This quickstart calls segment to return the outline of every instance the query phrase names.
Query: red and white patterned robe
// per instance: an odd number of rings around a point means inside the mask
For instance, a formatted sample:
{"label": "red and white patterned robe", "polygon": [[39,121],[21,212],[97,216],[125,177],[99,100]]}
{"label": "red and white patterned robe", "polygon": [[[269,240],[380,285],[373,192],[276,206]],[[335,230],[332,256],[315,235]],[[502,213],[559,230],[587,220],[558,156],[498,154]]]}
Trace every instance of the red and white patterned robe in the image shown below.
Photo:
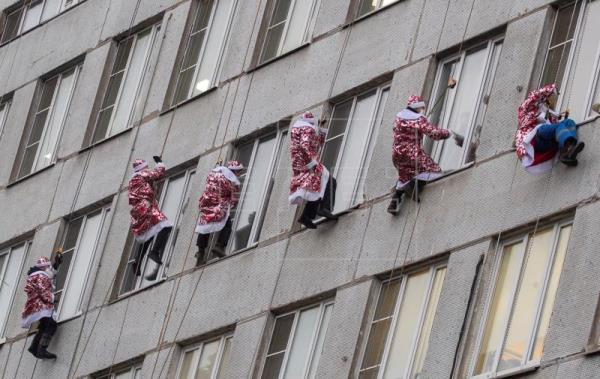
{"label": "red and white patterned robe", "polygon": [[[557,156],[558,150],[554,149],[541,153],[535,153],[535,137],[538,127],[548,122],[553,123],[558,123],[558,117],[548,109],[545,103],[550,96],[556,92],[556,84],[549,84],[540,89],[530,92],[526,100],[522,103],[518,109],[518,128],[515,138],[516,151],[518,157],[528,172],[539,173],[546,171],[552,167],[554,159]],[[549,113],[549,120],[546,120],[546,113]]]}
{"label": "red and white patterned robe", "polygon": [[53,280],[48,272],[40,269],[29,274],[25,286],[25,291],[27,298],[22,314],[21,326],[26,329],[30,328],[31,324],[45,317],[53,317],[54,311],[54,289]]}
{"label": "red and white patterned robe", "polygon": [[293,125],[291,131],[290,151],[292,163],[292,176],[290,186],[290,193],[289,200],[290,204],[300,204],[304,201],[316,201],[323,198],[326,185],[329,178],[329,172],[319,160],[319,152],[324,142],[324,135],[312,124],[302,120],[298,120]]}
{"label": "red and white patterned robe", "polygon": [[164,177],[165,173],[165,167],[163,163],[158,163],[154,170],[148,169],[144,169],[138,172],[134,173],[129,182],[129,197],[131,229],[137,241],[142,243],[148,241],[159,233],[164,227],[174,226],[160,210],[156,198],[154,187],[154,183]]}
{"label": "red and white patterned robe", "polygon": [[450,130],[438,128],[429,123],[426,117],[420,114],[405,109],[397,115],[395,120],[394,133],[393,152],[392,157],[394,165],[398,172],[398,182],[396,186],[397,189],[402,189],[414,179],[425,180],[432,180],[442,175],[440,166],[422,149],[423,138],[424,134],[435,140],[447,139],[450,135]]}
{"label": "red and white patterned robe", "polygon": [[226,167],[220,166],[213,169],[211,173],[207,176],[205,189],[199,200],[200,215],[196,229],[196,232],[202,234],[210,234],[222,230],[229,217],[231,209],[237,205],[238,200],[237,196],[240,189],[240,183],[236,175]]}

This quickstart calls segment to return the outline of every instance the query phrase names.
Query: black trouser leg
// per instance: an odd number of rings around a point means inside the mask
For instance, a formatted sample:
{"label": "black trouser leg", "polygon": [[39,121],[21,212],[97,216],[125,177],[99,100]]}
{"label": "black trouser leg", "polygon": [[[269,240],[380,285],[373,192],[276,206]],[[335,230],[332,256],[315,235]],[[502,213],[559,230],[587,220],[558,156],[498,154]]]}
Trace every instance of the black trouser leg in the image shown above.
{"label": "black trouser leg", "polygon": [[56,321],[53,318],[49,317],[45,317],[39,320],[39,330],[44,334],[48,334],[46,335],[52,336],[54,335],[57,329],[58,325]]}
{"label": "black trouser leg", "polygon": [[199,232],[197,239],[196,244],[199,249],[205,249],[207,246],[208,248],[209,241],[211,234],[200,234]]}
{"label": "black trouser leg", "polygon": [[228,219],[223,228],[219,233],[218,239],[217,240],[217,244],[221,247],[225,248],[226,247],[230,237],[232,229],[232,224],[231,219]]}
{"label": "black trouser leg", "polygon": [[172,228],[173,227],[166,227],[161,230],[158,234],[155,239],[153,250],[157,251],[162,258],[162,253],[163,253],[169,238]]}
{"label": "black trouser leg", "polygon": [[327,182],[323,198],[320,202],[321,208],[332,212],[335,206],[335,195],[337,187],[337,183],[336,179],[331,175],[328,182]]}
{"label": "black trouser leg", "polygon": [[301,219],[309,220],[313,220],[316,218],[318,209],[321,201],[319,200],[320,201],[315,201],[307,202],[305,206],[302,214]]}

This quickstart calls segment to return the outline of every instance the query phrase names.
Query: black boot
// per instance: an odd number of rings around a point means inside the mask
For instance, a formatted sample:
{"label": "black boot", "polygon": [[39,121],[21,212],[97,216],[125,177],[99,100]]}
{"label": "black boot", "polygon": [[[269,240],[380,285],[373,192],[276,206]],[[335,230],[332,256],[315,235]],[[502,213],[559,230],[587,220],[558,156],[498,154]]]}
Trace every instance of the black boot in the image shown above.
{"label": "black boot", "polygon": [[561,162],[566,165],[571,167],[575,167],[578,163],[577,158],[578,154],[584,149],[585,145],[582,141],[578,143],[574,140],[569,139],[565,144],[565,146],[561,149],[559,157]]}
{"label": "black boot", "polygon": [[319,208],[318,212],[317,210],[317,215],[321,217],[323,217],[329,220],[338,220],[339,217],[333,214],[329,209],[323,208]]}
{"label": "black boot", "polygon": [[196,266],[200,266],[205,264],[206,262],[206,249],[204,248],[199,248],[197,252],[195,254],[196,260],[197,258]]}
{"label": "black boot", "polygon": [[298,222],[306,227],[306,228],[311,229],[315,229],[318,227],[313,223],[314,222],[306,217],[302,216],[299,220],[298,218]]}
{"label": "black boot", "polygon": [[162,252],[155,249],[152,249],[148,256],[149,260],[150,259],[159,265],[162,265],[162,259],[161,261]]}
{"label": "black boot", "polygon": [[50,352],[48,352],[47,347],[49,346],[52,336],[46,333],[45,333],[41,336],[37,353],[37,357],[41,359],[56,359],[57,357],[56,355]]}
{"label": "black boot", "polygon": [[404,190],[396,190],[387,209],[387,212],[395,216],[399,215],[403,198],[404,192]]}
{"label": "black boot", "polygon": [[37,354],[38,354],[39,343],[40,341],[41,335],[38,331],[38,333],[36,333],[29,348],[28,349],[29,352],[37,358],[39,358]]}

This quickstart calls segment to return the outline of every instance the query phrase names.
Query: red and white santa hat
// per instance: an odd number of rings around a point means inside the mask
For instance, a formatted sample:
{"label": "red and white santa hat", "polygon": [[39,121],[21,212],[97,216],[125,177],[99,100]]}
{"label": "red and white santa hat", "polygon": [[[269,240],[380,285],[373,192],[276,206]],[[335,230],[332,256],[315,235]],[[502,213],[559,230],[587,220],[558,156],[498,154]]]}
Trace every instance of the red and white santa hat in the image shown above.
{"label": "red and white santa hat", "polygon": [[46,257],[42,256],[38,258],[36,262],[35,267],[44,269],[52,265],[51,264],[50,260]]}
{"label": "red and white santa hat", "polygon": [[227,162],[227,168],[233,171],[238,171],[244,169],[244,168],[243,164],[242,164],[236,160],[231,160]]}
{"label": "red and white santa hat", "polygon": [[148,167],[148,162],[142,159],[137,159],[135,160],[134,160],[132,165],[133,167],[134,172],[138,172],[142,170],[147,167]]}
{"label": "red and white santa hat", "polygon": [[315,124],[315,118],[312,112],[308,111],[306,112],[304,112],[301,118],[301,121],[304,121],[313,125]]}
{"label": "red and white santa hat", "polygon": [[423,100],[421,96],[413,95],[411,95],[408,100],[407,107],[414,109],[423,108],[427,105],[426,104]]}

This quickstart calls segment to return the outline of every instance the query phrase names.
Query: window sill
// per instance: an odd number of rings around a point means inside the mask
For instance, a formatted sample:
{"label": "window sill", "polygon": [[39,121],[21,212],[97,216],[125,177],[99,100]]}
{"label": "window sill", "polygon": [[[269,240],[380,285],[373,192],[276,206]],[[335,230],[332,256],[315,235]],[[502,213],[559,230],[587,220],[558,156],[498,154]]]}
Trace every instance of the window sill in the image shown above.
{"label": "window sill", "polygon": [[2,337],[1,339],[0,337],[0,346],[1,346],[7,342],[7,338],[6,337]]}
{"label": "window sill", "polygon": [[516,368],[498,373],[492,374],[486,374],[470,377],[473,379],[498,379],[507,378],[511,377],[518,376],[536,371],[540,368],[539,361],[535,363],[531,363],[525,366]]}
{"label": "window sill", "polygon": [[193,96],[174,105],[172,105],[165,109],[159,113],[159,116],[162,116],[171,112],[180,107],[187,105],[187,104],[192,102],[215,91],[219,88],[218,85],[213,85],[213,86],[205,91]]}
{"label": "window sill", "polygon": [[48,170],[56,165],[56,162],[53,163],[43,168],[24,176],[13,181],[8,184],[7,184],[6,188],[9,188],[29,179],[30,178]]}
{"label": "window sill", "polygon": [[132,127],[128,127],[128,128],[121,131],[115,134],[101,140],[85,147],[81,148],[78,152],[80,154],[92,149],[107,142],[115,139],[129,132],[134,128]]}
{"label": "window sill", "polygon": [[600,353],[600,345],[589,345],[585,347],[584,354],[589,355],[594,355]]}
{"label": "window sill", "polygon": [[246,74],[251,73],[260,69],[275,62],[293,54],[310,46],[311,42],[305,42],[297,47],[270,59],[255,65],[246,70]]}
{"label": "window sill", "polygon": [[150,289],[163,283],[167,281],[168,277],[162,277],[164,278],[160,279],[153,283],[144,287],[139,288],[123,294],[119,295],[118,296],[118,297],[111,300],[107,303],[107,305],[111,305],[138,294]]}

